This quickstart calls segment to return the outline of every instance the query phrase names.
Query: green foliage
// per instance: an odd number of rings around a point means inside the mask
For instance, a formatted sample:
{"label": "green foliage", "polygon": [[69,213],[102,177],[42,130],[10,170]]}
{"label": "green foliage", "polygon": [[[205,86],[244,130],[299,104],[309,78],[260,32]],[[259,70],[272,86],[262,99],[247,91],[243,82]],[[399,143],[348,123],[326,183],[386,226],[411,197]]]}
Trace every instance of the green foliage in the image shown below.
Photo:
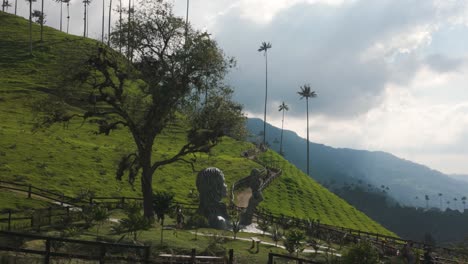
{"label": "green foliage", "polygon": [[268,232],[270,228],[270,222],[265,218],[263,218],[261,219],[257,222],[257,229],[258,227],[261,231],[262,230],[264,236],[265,232]]}
{"label": "green foliage", "polygon": [[165,215],[169,213],[172,208],[172,205],[174,201],[174,194],[169,192],[163,191],[159,191],[154,193],[153,194],[153,208],[158,218],[158,219],[163,226],[164,222]]}
{"label": "green foliage", "polygon": [[343,257],[343,263],[346,264],[374,264],[379,263],[379,256],[377,251],[370,243],[366,242],[362,242],[353,246]]}
{"label": "green foliage", "polygon": [[294,228],[286,232],[286,236],[283,242],[284,245],[287,251],[291,254],[296,252],[298,255],[298,253],[303,251],[305,247],[302,243],[303,243],[306,237],[305,236],[304,232],[298,229]]}
{"label": "green foliage", "polygon": [[[136,152],[130,134],[125,129],[117,129],[108,137],[97,135],[96,123],[83,122],[79,119],[72,119],[65,125],[53,125],[48,130],[39,129],[31,134],[34,114],[31,107],[37,100],[55,93],[58,82],[57,78],[70,63],[80,61],[95,50],[96,42],[89,39],[66,34],[44,26],[44,43],[35,42],[34,57],[29,57],[28,44],[28,23],[25,19],[1,12],[0,19],[5,26],[0,27],[0,121],[0,171],[3,180],[19,182],[61,192],[69,196],[79,196],[86,199],[95,194],[99,196],[118,196],[141,197],[141,191],[124,182],[116,181],[113,174],[121,157]],[[283,174],[263,192],[265,200],[259,206],[273,213],[303,218],[319,219],[323,223],[388,234],[393,234],[373,221],[338,197],[332,194],[275,153],[269,151],[262,157],[265,161],[272,160],[283,170]],[[249,174],[252,169],[262,167],[255,162],[241,157],[241,153],[252,148],[252,144],[240,141],[224,136],[221,142],[207,154],[199,154],[188,156],[193,165],[180,161],[163,167],[154,174],[153,185],[155,191],[163,190],[173,192],[177,202],[192,203],[197,195],[189,196],[191,190],[196,190],[195,179],[197,172],[206,167],[218,167],[224,172],[228,186]],[[176,119],[171,119],[167,127],[156,141],[159,148],[153,151],[154,159],[163,159],[174,155],[187,141],[187,132],[190,127],[189,118],[176,113]],[[42,207],[44,203],[20,198],[16,194],[0,193],[0,206],[12,208],[31,207]],[[33,23],[33,39],[38,39],[39,26]],[[69,114],[81,112],[81,108],[68,108]],[[136,179],[133,186],[140,186],[140,179]]]}
{"label": "green foliage", "polygon": [[271,232],[271,237],[274,242],[275,242],[275,246],[277,246],[277,243],[281,240],[282,236],[282,235],[280,231],[280,230],[276,224],[275,224],[272,229]]}
{"label": "green foliage", "polygon": [[231,230],[233,234],[233,237],[234,241],[237,237],[237,233],[241,230],[240,222],[241,222],[240,214],[238,210],[234,209],[228,211],[229,216],[230,220],[230,224]]}
{"label": "green foliage", "polygon": [[113,231],[118,234],[128,234],[129,236],[133,236],[133,241],[137,241],[139,235],[142,231],[147,230],[151,228],[151,220],[145,217],[141,212],[141,208],[136,203],[128,205],[125,209],[126,217],[120,220],[118,225],[113,227]]}

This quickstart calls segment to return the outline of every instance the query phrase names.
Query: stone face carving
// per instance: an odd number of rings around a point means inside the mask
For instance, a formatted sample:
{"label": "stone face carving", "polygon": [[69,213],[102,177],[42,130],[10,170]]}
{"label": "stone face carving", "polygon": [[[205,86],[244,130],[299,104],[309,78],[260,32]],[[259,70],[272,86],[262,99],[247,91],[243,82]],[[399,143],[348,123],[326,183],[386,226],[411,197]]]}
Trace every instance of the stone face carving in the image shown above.
{"label": "stone face carving", "polygon": [[258,204],[262,201],[263,201],[263,196],[261,192],[260,188],[263,182],[261,171],[257,169],[253,169],[251,172],[250,176],[249,187],[250,187],[252,191],[252,195],[249,200],[248,206],[243,214],[242,213],[241,219],[241,223],[239,224],[246,226],[246,225],[250,225],[252,222],[253,215]]}
{"label": "stone face carving", "polygon": [[211,167],[203,170],[197,175],[196,184],[199,194],[199,204],[198,213],[206,217],[210,226],[214,228],[218,228],[222,229],[226,228],[228,217],[226,205],[222,202],[222,198],[227,197],[227,187],[225,183],[224,174],[217,168]]}

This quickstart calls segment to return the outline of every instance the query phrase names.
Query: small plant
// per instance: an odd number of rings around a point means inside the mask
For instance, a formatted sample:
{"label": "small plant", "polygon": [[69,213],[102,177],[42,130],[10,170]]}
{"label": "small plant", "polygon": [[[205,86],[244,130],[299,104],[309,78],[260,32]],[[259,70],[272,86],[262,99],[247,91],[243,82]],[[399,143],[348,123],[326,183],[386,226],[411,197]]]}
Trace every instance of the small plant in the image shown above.
{"label": "small plant", "polygon": [[298,229],[294,228],[287,232],[285,240],[283,242],[286,250],[291,254],[296,253],[296,256],[298,256],[300,251],[301,253],[304,249],[304,244],[303,246],[302,241],[306,239],[304,232]]}
{"label": "small plant", "polygon": [[151,226],[151,222],[148,218],[144,217],[141,212],[141,208],[138,204],[134,203],[135,204],[128,204],[124,209],[128,218],[121,219],[117,226],[113,227],[113,231],[119,234],[124,233],[133,236],[133,240],[137,242],[138,235],[144,230],[148,230]]}
{"label": "small plant", "polygon": [[265,232],[268,232],[270,227],[270,223],[266,218],[262,218],[257,224],[257,229],[258,227],[261,231],[262,229],[262,235],[265,235]]}
{"label": "small plant", "polygon": [[271,237],[272,239],[275,243],[275,248],[280,240],[281,240],[282,236],[278,226],[276,225],[275,224],[271,232]]}
{"label": "small plant", "polygon": [[366,242],[362,242],[355,245],[348,251],[346,255],[343,256],[343,263],[346,264],[372,264],[379,263],[379,256],[377,251],[370,243]]}
{"label": "small plant", "polygon": [[231,230],[233,234],[233,238],[235,241],[237,237],[237,233],[241,230],[240,221],[240,215],[238,211],[234,209],[229,211],[230,223]]}
{"label": "small plant", "polygon": [[192,215],[187,222],[187,226],[188,226],[195,229],[195,240],[197,240],[197,237],[199,228],[205,227],[208,226],[208,222],[207,218],[201,215],[196,213],[197,214]]}
{"label": "small plant", "polygon": [[157,192],[153,194],[153,208],[157,216],[157,218],[161,225],[161,245],[163,242],[163,235],[164,225],[165,215],[169,213],[170,212],[172,208],[172,204],[174,200],[174,194],[172,193],[161,191],[162,192]]}

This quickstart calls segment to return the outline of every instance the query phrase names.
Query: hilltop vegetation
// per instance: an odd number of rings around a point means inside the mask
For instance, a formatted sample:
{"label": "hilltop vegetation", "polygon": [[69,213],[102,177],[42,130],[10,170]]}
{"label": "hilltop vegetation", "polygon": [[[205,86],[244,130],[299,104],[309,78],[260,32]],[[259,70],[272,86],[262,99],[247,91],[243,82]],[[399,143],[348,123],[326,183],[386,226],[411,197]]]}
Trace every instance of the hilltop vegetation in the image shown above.
{"label": "hilltop vegetation", "polygon": [[[139,180],[134,183],[135,189],[127,183],[115,180],[116,163],[122,154],[135,149],[129,133],[124,129],[112,132],[110,136],[96,135],[96,127],[78,120],[70,122],[67,126],[55,125],[48,129],[32,132],[34,114],[30,107],[50,92],[64,62],[62,57],[85,56],[95,49],[97,43],[92,40],[64,34],[51,28],[45,27],[44,43],[34,42],[34,57],[28,56],[27,41],[27,21],[21,18],[0,12],[0,105],[0,175],[0,179],[30,184],[63,192],[68,195],[78,195],[83,192],[92,192],[100,196],[141,196]],[[273,183],[264,193],[265,199],[260,206],[275,213],[304,218],[318,219],[323,223],[369,231],[391,234],[390,232],[315,182],[274,152],[269,151],[261,158],[275,161],[283,170],[283,175]],[[221,143],[208,154],[198,154],[188,157],[194,160],[194,169],[189,163],[177,162],[166,166],[158,170],[154,176],[153,186],[155,190],[166,190],[174,192],[178,201],[185,202],[193,202],[189,194],[195,189],[195,178],[198,171],[209,166],[215,166],[223,170],[228,186],[237,180],[248,175],[252,169],[262,167],[257,163],[240,156],[242,152],[253,147],[250,143],[238,141],[225,136]],[[185,142],[188,126],[184,117],[180,115],[158,139],[160,150],[153,155],[169,155],[177,151],[179,146]],[[38,32],[38,25],[34,25],[33,31]]]}

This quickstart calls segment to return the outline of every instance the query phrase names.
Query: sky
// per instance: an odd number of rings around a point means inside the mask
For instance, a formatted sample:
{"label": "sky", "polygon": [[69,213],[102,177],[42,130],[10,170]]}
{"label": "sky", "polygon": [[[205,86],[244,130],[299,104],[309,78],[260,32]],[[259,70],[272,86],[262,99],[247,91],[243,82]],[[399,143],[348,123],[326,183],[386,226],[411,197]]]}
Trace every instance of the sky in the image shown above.
{"label": "sky", "polygon": [[[468,174],[468,91],[465,87],[468,81],[468,1],[460,0],[215,0],[190,0],[189,20],[195,28],[205,30],[212,34],[226,54],[236,58],[237,66],[226,79],[235,89],[235,98],[243,104],[249,117],[263,118],[265,87],[265,58],[263,53],[257,51],[262,41],[271,42],[272,47],[268,52],[268,91],[267,122],[281,127],[281,115],[277,107],[284,101],[291,109],[286,113],[285,128],[306,137],[306,106],[297,93],[302,85],[309,84],[319,97],[309,100],[311,141],[337,147],[386,151],[403,158],[423,164],[446,173]],[[102,1],[93,1],[90,8],[90,37],[100,38]],[[72,0],[70,32],[74,34],[82,34],[82,1]],[[47,25],[59,28],[59,3],[46,0]],[[175,13],[185,17],[186,0],[173,0]],[[18,15],[27,15],[27,2],[19,1]],[[37,1],[32,8],[39,9],[41,5]],[[114,20],[118,17],[114,11]]]}

